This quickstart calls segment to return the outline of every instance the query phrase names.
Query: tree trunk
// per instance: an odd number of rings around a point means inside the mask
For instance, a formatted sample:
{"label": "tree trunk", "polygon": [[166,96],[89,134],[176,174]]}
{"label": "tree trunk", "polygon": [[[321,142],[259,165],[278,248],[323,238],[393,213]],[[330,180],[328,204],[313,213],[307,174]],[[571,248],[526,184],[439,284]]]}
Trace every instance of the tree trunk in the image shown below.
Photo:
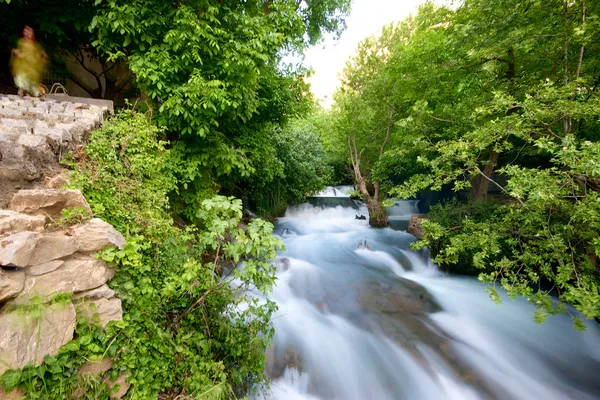
{"label": "tree trunk", "polygon": [[472,201],[475,202],[481,200],[487,196],[489,185],[495,165],[497,162],[499,157],[499,153],[492,151],[490,154],[488,162],[485,166],[483,170],[483,174],[478,175],[474,180],[472,185],[471,192]]}
{"label": "tree trunk", "polygon": [[373,227],[386,227],[388,224],[388,217],[387,212],[384,207],[383,208],[379,202],[379,182],[374,182],[374,192],[373,196],[369,193],[366,182],[360,170],[360,165],[362,150],[358,152],[353,134],[348,136],[348,145],[350,153],[353,170],[353,176],[355,184],[366,202],[369,214],[369,224]]}
{"label": "tree trunk", "polygon": [[373,197],[367,202],[367,206],[369,214],[369,222],[370,226],[375,227],[384,227],[388,226],[389,221],[388,220],[388,215],[386,209],[377,201]]}

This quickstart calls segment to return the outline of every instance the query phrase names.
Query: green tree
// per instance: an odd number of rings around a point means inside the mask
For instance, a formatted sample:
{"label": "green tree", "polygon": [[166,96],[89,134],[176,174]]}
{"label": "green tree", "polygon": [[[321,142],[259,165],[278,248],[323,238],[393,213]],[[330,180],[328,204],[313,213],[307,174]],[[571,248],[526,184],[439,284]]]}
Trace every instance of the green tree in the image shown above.
{"label": "green tree", "polygon": [[[360,96],[350,100],[339,98],[337,106],[352,114],[347,104],[355,104],[357,127],[390,100],[394,104],[396,115],[390,142],[372,170],[372,178],[383,181],[395,179],[394,174],[403,173],[405,181],[389,190],[391,195],[412,196],[423,190],[439,190],[449,184],[457,191],[470,190],[474,202],[487,198],[489,186],[500,190],[505,204],[499,204],[482,213],[477,205],[458,218],[434,218],[424,224],[426,235],[419,245],[435,248],[435,261],[450,267],[460,260],[466,260],[481,271],[480,280],[504,287],[511,297],[523,295],[538,307],[537,319],[541,320],[549,313],[569,310],[564,304],[571,304],[587,318],[598,318],[600,314],[599,289],[597,204],[598,186],[596,173],[599,107],[597,85],[600,76],[598,68],[599,3],[586,1],[496,1],[470,0],[453,10],[427,5],[420,7],[419,14],[396,25],[397,34],[384,49],[385,60],[376,70],[384,71],[399,88],[389,100],[381,91],[371,102]],[[366,65],[358,67],[358,76],[378,76]],[[418,168],[406,168],[404,157],[415,160]],[[365,83],[375,94],[376,78]],[[491,298],[500,299],[491,285]],[[549,295],[556,294],[560,301],[555,303]]]}

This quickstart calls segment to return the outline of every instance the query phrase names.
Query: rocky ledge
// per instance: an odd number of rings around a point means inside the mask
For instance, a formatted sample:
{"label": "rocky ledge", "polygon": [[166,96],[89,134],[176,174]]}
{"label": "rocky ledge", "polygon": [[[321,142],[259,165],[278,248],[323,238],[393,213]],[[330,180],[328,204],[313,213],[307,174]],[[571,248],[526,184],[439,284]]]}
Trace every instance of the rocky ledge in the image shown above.
{"label": "rocky ledge", "polygon": [[[57,354],[60,348],[73,339],[77,317],[84,317],[104,327],[111,321],[122,319],[121,301],[107,284],[114,274],[114,270],[105,262],[97,257],[98,252],[109,246],[123,249],[125,238],[109,224],[97,218],[93,218],[89,204],[78,190],[63,189],[69,184],[67,172],[60,173],[60,164],[64,155],[70,151],[78,152],[86,143],[90,131],[99,126],[110,107],[66,101],[35,99],[0,95],[0,375],[10,369],[22,369],[26,364],[41,365],[45,356]],[[101,375],[113,366],[110,358],[84,364],[79,373]],[[119,389],[110,394],[112,398],[122,397],[130,386],[125,380],[128,375],[122,374],[115,382],[107,381],[109,387],[119,384]],[[0,399],[22,399],[26,394],[18,388],[6,394],[0,385]],[[73,223],[61,218],[64,209],[79,209],[78,216],[85,216]],[[85,393],[73,393],[73,397],[80,397]]]}

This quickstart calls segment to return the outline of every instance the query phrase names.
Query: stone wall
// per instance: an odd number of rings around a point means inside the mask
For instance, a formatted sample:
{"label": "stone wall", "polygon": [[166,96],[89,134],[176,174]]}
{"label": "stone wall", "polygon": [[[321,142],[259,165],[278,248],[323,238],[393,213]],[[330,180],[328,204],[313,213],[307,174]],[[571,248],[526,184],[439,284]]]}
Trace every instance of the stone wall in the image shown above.
{"label": "stone wall", "polygon": [[4,208],[16,190],[38,187],[45,174],[51,175],[59,170],[61,160],[67,152],[75,150],[86,142],[89,132],[99,125],[108,111],[108,107],[89,104],[75,103],[50,99],[28,98],[0,95],[0,208]]}
{"label": "stone wall", "polygon": [[[45,355],[56,355],[59,349],[73,338],[77,317],[83,316],[103,326],[122,317],[121,301],[107,285],[115,271],[106,263],[95,256],[107,246],[122,248],[125,241],[122,235],[106,222],[91,216],[90,206],[78,190],[70,190],[63,188],[68,182],[68,171],[59,172],[61,158],[69,151],[79,151],[85,144],[90,131],[100,125],[107,112],[107,108],[86,104],[5,96],[0,98],[0,375],[9,369],[21,369],[27,364],[40,365]],[[76,223],[62,218],[63,209],[78,209],[81,216]],[[17,390],[6,395],[0,386],[0,399],[19,398],[25,394]],[[104,373],[113,363],[104,359],[101,364],[110,366],[101,370],[91,364],[81,369]],[[122,376],[121,388],[129,387]]]}

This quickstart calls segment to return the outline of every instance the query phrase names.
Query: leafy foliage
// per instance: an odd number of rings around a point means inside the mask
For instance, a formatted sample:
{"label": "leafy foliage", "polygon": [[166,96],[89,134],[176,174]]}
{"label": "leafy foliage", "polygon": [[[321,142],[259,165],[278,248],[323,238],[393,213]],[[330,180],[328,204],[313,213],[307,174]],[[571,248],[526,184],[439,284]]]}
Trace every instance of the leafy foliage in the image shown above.
{"label": "leafy foliage", "polygon": [[[599,6],[597,2],[531,1],[502,0],[494,2],[468,0],[454,10],[425,3],[416,15],[383,30],[380,37],[365,40],[345,71],[346,83],[336,99],[343,129],[365,130],[367,142],[384,120],[379,116],[386,108],[394,110],[393,126],[386,152],[379,155],[364,144],[364,157],[370,165],[371,180],[380,181],[391,196],[411,197],[424,190],[440,190],[450,184],[457,192],[470,191],[473,204],[461,205],[454,203],[433,210],[430,220],[424,224],[425,237],[419,246],[433,246],[437,261],[451,271],[480,272],[480,280],[493,284],[490,292],[493,299],[499,299],[494,289],[500,285],[511,297],[524,296],[539,308],[536,320],[541,321],[549,313],[568,311],[577,317],[578,313],[565,306],[569,303],[586,318],[600,318],[600,269],[598,265],[598,195],[600,188],[597,173],[600,105],[597,91],[598,71]],[[500,191],[499,205],[479,205],[487,196],[490,187]],[[346,145],[347,139],[337,134],[337,146]]]}
{"label": "leafy foliage", "polygon": [[[270,153],[257,168],[257,173],[247,180],[245,192],[250,199],[250,206],[261,215],[279,216],[290,203],[298,203],[305,200],[306,195],[317,192],[324,188],[331,179],[332,171],[317,135],[317,129],[309,118],[293,120],[281,130],[277,127],[273,128],[269,143],[265,143],[261,150],[269,149]],[[241,181],[237,186],[238,190],[245,187]]]}

